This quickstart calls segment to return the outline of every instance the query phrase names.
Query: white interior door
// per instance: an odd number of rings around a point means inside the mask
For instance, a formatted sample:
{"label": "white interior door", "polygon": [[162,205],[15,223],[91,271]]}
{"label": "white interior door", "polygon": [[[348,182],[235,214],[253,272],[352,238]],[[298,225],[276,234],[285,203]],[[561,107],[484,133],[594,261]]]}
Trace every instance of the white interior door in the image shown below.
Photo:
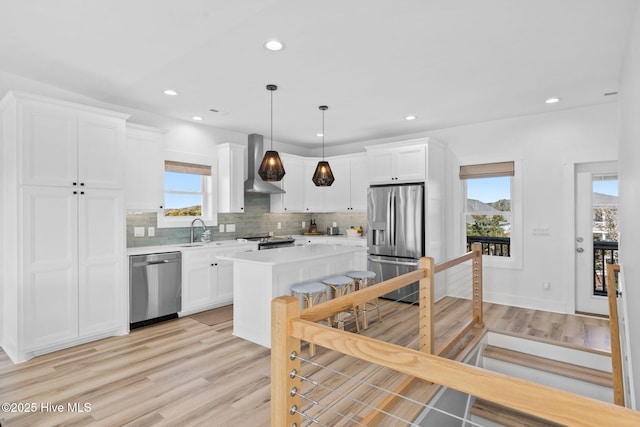
{"label": "white interior door", "polygon": [[[594,264],[594,239],[607,240],[606,234],[600,233],[599,221],[595,221],[596,211],[603,198],[607,199],[606,195],[594,191],[594,181],[606,176],[611,177],[617,182],[617,167],[615,162],[603,162],[599,163],[580,164],[576,166],[575,210],[575,231],[576,301],[575,308],[576,312],[604,315],[608,315],[608,303],[606,295],[599,294],[604,277],[602,273],[603,268],[601,260]],[[608,198],[617,202],[617,185],[615,195]]]}

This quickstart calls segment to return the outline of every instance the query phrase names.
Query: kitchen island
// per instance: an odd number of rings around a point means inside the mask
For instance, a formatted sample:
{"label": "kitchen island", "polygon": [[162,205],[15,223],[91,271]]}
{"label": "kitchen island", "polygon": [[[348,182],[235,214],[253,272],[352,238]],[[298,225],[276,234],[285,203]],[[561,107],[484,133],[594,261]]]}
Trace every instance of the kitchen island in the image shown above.
{"label": "kitchen island", "polygon": [[233,314],[233,335],[267,347],[271,345],[271,300],[279,296],[290,295],[290,286],[297,283],[319,280],[326,277],[345,273],[352,270],[366,270],[367,248],[335,245],[308,245],[249,252],[241,252],[227,256],[219,256],[219,258],[233,262],[234,289],[233,294],[234,307]]}

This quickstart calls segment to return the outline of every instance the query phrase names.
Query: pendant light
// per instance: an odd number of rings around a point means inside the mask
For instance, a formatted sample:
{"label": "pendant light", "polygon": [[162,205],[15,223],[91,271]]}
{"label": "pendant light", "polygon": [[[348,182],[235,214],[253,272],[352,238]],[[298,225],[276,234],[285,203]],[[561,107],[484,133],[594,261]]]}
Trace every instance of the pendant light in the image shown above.
{"label": "pendant light", "polygon": [[317,186],[331,186],[334,181],[335,180],[329,164],[328,162],[324,160],[324,136],[325,132],[324,121],[324,112],[329,108],[323,105],[318,107],[322,112],[322,149],[323,147],[322,161],[319,161],[312,179],[313,183]]}
{"label": "pendant light", "polygon": [[277,89],[277,85],[270,84],[265,87],[271,92],[271,149],[266,152],[258,170],[259,176],[265,181],[281,181],[285,174],[285,171],[281,160],[277,151],[273,151],[273,92]]}

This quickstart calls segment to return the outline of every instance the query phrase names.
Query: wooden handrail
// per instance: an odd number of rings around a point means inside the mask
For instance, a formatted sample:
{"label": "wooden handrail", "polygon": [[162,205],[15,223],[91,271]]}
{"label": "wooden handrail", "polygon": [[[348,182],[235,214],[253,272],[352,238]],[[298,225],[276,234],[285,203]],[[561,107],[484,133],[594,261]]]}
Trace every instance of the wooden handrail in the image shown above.
{"label": "wooden handrail", "polygon": [[[287,379],[275,378],[276,372],[283,374],[288,369],[297,369],[288,362],[281,360],[286,352],[299,351],[301,339],[292,337],[289,328],[297,320],[313,324],[339,313],[353,308],[415,282],[419,281],[419,351],[429,354],[440,353],[449,349],[473,327],[483,327],[482,312],[482,258],[481,245],[475,243],[471,252],[437,265],[432,258],[422,257],[416,270],[312,307],[300,312],[299,304],[295,307],[297,299],[275,299],[272,304],[272,393],[273,400],[279,400],[278,404],[272,402],[272,411],[283,411],[300,403],[291,394],[284,398],[278,398],[282,393],[297,386]],[[435,272],[442,272],[472,259],[471,271],[472,297],[472,318],[436,350],[435,344]],[[396,398],[390,398],[382,401],[365,419],[376,420],[388,405],[392,405]],[[419,377],[409,376],[395,392],[402,395],[403,389],[420,380]],[[294,413],[287,416],[279,414],[279,422],[286,422],[289,426],[300,418]],[[316,339],[307,339],[308,343],[316,343]],[[271,414],[274,421],[275,414]]]}
{"label": "wooden handrail", "polygon": [[[640,413],[623,407],[519,379],[411,349],[343,331],[303,320],[294,318],[290,322],[291,335],[298,340],[309,341],[326,348],[400,372],[496,403],[541,418],[568,426],[597,427],[608,425],[614,420],[617,427],[637,427],[640,423]],[[299,304],[298,300],[292,297],[279,297],[285,299],[292,299]]]}
{"label": "wooden handrail", "polygon": [[607,287],[609,311],[609,320],[611,339],[611,357],[612,367],[613,385],[614,403],[621,406],[625,406],[624,385],[623,379],[622,362],[621,348],[619,330],[619,320],[617,306],[617,289],[615,277],[620,271],[620,265],[610,264],[607,267]]}

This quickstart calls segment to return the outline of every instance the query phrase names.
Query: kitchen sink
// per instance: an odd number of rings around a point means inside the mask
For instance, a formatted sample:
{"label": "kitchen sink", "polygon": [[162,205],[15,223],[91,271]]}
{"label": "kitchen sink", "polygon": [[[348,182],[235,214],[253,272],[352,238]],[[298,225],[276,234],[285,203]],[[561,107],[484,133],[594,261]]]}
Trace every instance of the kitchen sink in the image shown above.
{"label": "kitchen sink", "polygon": [[181,247],[199,247],[217,245],[221,245],[224,243],[220,242],[203,243],[199,242],[201,243],[189,243],[191,244],[178,245]]}

